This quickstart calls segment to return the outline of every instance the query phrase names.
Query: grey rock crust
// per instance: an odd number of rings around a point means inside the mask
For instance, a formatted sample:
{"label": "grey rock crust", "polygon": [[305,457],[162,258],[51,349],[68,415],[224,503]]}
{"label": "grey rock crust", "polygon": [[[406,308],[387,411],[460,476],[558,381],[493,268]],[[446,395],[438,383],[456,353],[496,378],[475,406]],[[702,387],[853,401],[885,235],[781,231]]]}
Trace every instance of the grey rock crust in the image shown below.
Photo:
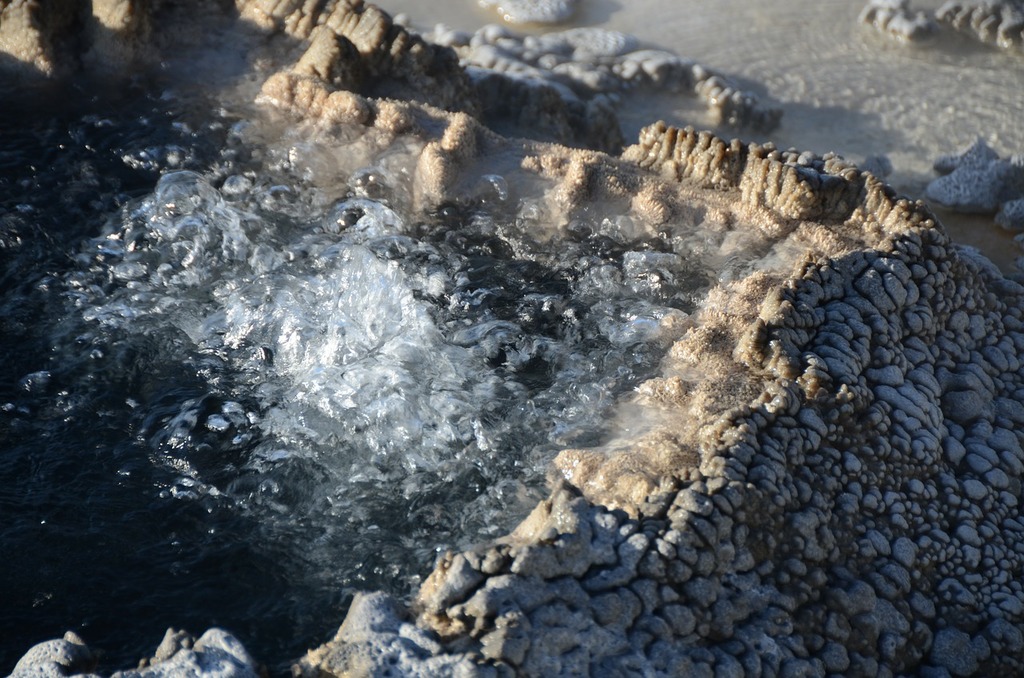
{"label": "grey rock crust", "polygon": [[943,175],[931,182],[926,189],[927,197],[943,206],[957,211],[988,214],[996,214],[996,221],[1005,228],[1012,230],[1024,229],[1021,211],[1024,198],[1024,156],[1019,155],[1001,159],[982,139],[978,139],[973,145],[958,154],[939,158],[934,165],[936,171]]}
{"label": "grey rock crust", "polygon": [[878,30],[886,33],[897,39],[907,41],[916,41],[932,34],[938,29],[938,25],[934,18],[922,11],[913,11],[910,7],[909,0],[869,0],[861,12],[859,19],[862,23],[869,24]]}
{"label": "grey rock crust", "polygon": [[948,0],[934,12],[911,10],[909,0],[869,0],[860,14],[860,21],[900,41],[915,42],[928,38],[942,29],[960,34],[988,45],[1009,50],[1019,50],[1024,48],[1024,4],[1019,0],[974,0],[967,2]]}
{"label": "grey rock crust", "polygon": [[442,26],[435,27],[431,40],[453,46],[477,87],[484,111],[495,112],[485,117],[512,118],[517,132],[530,130],[530,135],[547,132],[546,140],[616,152],[624,145],[613,110],[617,99],[647,90],[700,98],[715,115],[718,124],[767,132],[778,127],[782,111],[765,103],[754,93],[741,88],[724,75],[668,51],[643,47],[631,36],[601,28],[578,28],[535,36],[516,36],[500,26],[485,26],[471,36],[459,35]]}
{"label": "grey rock crust", "polygon": [[[454,666],[473,666],[473,675],[802,675],[1003,674],[1024,671],[1022,520],[1018,501],[1023,460],[1024,372],[1018,357],[1024,344],[1024,288],[1002,276],[990,263],[952,245],[923,205],[896,199],[880,181],[841,161],[717,139],[709,134],[655,125],[622,158],[670,183],[727,199],[773,239],[803,244],[803,261],[764,262],[759,271],[713,290],[693,327],[672,348],[666,371],[703,376],[689,381],[667,375],[640,387],[647,405],[678,414],[672,440],[619,452],[567,451],[555,461],[565,480],[511,536],[475,551],[448,555],[425,582],[413,607],[374,627],[371,646],[392,648],[407,675],[455,675]],[[306,675],[374,675],[382,665],[353,664],[354,641],[368,657],[364,617],[393,604],[379,598],[353,609],[338,636],[299,665]]]}
{"label": "grey rock crust", "polygon": [[1024,4],[1019,0],[977,0],[969,2],[960,2],[949,0],[942,5],[936,13],[936,17],[939,22],[961,33],[985,43],[1005,49],[1024,49]]}

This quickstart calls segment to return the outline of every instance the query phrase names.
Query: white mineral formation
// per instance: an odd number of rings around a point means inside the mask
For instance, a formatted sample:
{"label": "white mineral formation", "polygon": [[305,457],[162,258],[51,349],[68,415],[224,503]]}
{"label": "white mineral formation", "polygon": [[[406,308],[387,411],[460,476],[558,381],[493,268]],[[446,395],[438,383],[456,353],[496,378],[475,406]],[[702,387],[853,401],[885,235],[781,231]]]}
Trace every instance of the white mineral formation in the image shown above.
{"label": "white mineral formation", "polygon": [[943,175],[931,182],[926,189],[927,198],[956,211],[989,214],[997,213],[996,221],[1005,228],[1013,230],[1024,230],[1024,222],[1021,218],[1021,202],[1024,198],[1024,156],[1018,155],[1003,159],[980,138],[974,144],[959,154],[939,158],[934,165],[936,171]]}
{"label": "white mineral formation", "polygon": [[84,642],[77,634],[69,631],[60,639],[45,641],[34,646],[18,661],[11,674],[11,678],[20,678],[30,676],[62,676],[88,673],[95,665],[96,659]]}
{"label": "white mineral formation", "polygon": [[617,99],[645,91],[697,96],[713,111],[719,124],[767,132],[778,126],[782,111],[764,104],[756,94],[740,88],[727,77],[665,50],[641,48],[636,39],[620,32],[597,28],[578,28],[535,36],[517,36],[500,26],[485,26],[471,36],[459,36],[443,26],[436,27],[431,39],[454,48],[475,85],[486,122],[504,132],[608,151],[620,151],[623,141],[614,109]]}
{"label": "white mineral formation", "polygon": [[859,15],[862,22],[903,41],[916,41],[934,34],[941,27],[954,31],[983,43],[1005,49],[1021,49],[1024,45],[1024,4],[1018,0],[979,0],[968,2],[947,1],[934,13],[910,8],[909,0],[870,0]]}
{"label": "white mineral formation", "polygon": [[936,21],[925,12],[911,10],[909,6],[909,0],[870,0],[861,13],[859,18],[862,23],[869,24],[879,30],[887,33],[900,40],[915,41],[934,33],[938,27]]}
{"label": "white mineral formation", "polygon": [[[169,629],[152,659],[144,661],[138,669],[114,672],[111,678],[176,678],[182,676],[204,676],[208,678],[255,678],[260,674],[257,665],[239,641],[231,634],[221,629],[211,628],[197,639],[183,632]],[[90,673],[96,663],[96,658],[81,639],[72,632],[67,632],[63,639],[47,641],[34,646],[19,660],[10,678],[25,678],[49,676],[58,677]]]}
{"label": "white mineral formation", "polygon": [[936,13],[937,20],[955,30],[985,43],[1007,49],[1019,49],[1024,47],[1024,4],[1019,0],[983,0],[971,2],[958,2],[951,0],[942,5]]}

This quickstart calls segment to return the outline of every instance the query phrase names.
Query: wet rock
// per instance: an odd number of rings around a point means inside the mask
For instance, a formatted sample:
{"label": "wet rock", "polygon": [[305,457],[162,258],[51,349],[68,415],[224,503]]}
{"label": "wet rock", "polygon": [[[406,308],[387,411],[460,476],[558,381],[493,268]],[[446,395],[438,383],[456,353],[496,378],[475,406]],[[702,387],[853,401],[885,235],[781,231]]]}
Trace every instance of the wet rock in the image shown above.
{"label": "wet rock", "polygon": [[96,663],[96,659],[84,642],[77,634],[68,631],[62,639],[46,641],[31,648],[16,664],[10,678],[19,678],[31,676],[65,676],[90,672]]}
{"label": "wet rock", "polygon": [[966,676],[975,675],[979,669],[981,660],[979,649],[969,635],[955,628],[950,627],[942,630],[935,634],[929,658],[934,664],[948,671],[951,676]]}
{"label": "wet rock", "polygon": [[[665,661],[653,638],[676,638],[674,661],[710,665],[698,646],[709,644],[742,663],[727,639],[756,636],[770,639],[780,670],[898,672],[920,667],[937,619],[951,619],[967,608],[984,617],[978,602],[997,589],[1001,600],[1020,600],[1006,576],[981,568],[982,548],[996,549],[1001,572],[1020,572],[1024,559],[974,518],[993,509],[990,487],[1006,486],[1015,470],[992,447],[1019,449],[1019,442],[992,430],[982,442],[965,432],[993,420],[994,404],[1017,390],[1023,375],[1008,367],[1019,330],[1005,329],[1007,355],[987,361],[1006,367],[997,381],[974,369],[972,350],[999,345],[999,337],[978,329],[1012,326],[1011,311],[1024,290],[972,259],[962,258],[923,208],[897,199],[885,185],[840,160],[722,141],[710,134],[655,125],[621,156],[684,191],[690,201],[710,189],[776,224],[807,218],[821,223],[795,232],[768,225],[774,237],[795,238],[807,254],[803,264],[767,257],[756,274],[711,292],[693,328],[676,342],[667,364],[681,373],[699,369],[705,381],[681,390],[651,385],[652,401],[681,413],[672,445],[701,451],[695,456],[674,456],[669,446],[608,453],[566,452],[555,464],[591,504],[623,509],[632,519],[620,524],[588,511],[571,489],[562,487],[516,535],[501,575],[487,574],[471,563],[484,561],[486,549],[464,560],[479,576],[449,565],[436,571],[421,594],[417,626],[460,641],[452,657],[510,657],[529,675],[607,665],[606,653],[628,641],[637,668]],[[952,672],[985,667],[992,657],[971,640],[971,654],[953,659],[960,637],[946,634],[929,661]],[[646,500],[657,492],[651,478],[662,474],[684,480],[671,502]],[[566,205],[620,180],[588,164],[588,183]],[[576,652],[559,640],[567,633],[605,638]],[[526,165],[553,179],[570,176],[549,158]],[[873,236],[845,231],[852,221],[878,229]],[[1000,503],[999,514],[1017,507]]]}
{"label": "wet rock", "polygon": [[[1024,288],[955,247],[924,205],[901,199],[879,179],[838,158],[722,139],[710,133],[653,124],[620,157],[498,135],[480,123],[479,83],[497,73],[519,87],[541,79],[538,113],[552,112],[551,130],[579,119],[564,113],[575,96],[582,117],[607,82],[672,83],[722,103],[723,116],[741,121],[754,104],[717,75],[664,54],[636,54],[628,40],[609,34],[525,40],[494,28],[433,47],[367,4],[266,1],[239,4],[240,15],[265,31],[297,40],[299,56],[265,81],[259,101],[293,117],[293,132],[339,146],[357,138],[374,152],[401,148],[410,160],[417,210],[478,193],[480,176],[502,170],[537,208],[546,227],[567,229],[593,205],[610,205],[607,231],[627,242],[680,237],[694,224],[718,244],[706,250],[716,284],[684,319],[661,327],[671,345],[660,376],[637,389],[637,405],[652,416],[654,430],[595,449],[565,451],[555,463],[552,492],[511,535],[441,559],[408,609],[382,593],[357,596],[337,636],[301,660],[299,675],[399,673],[406,675],[615,673],[639,675],[674,670],[694,675],[737,674],[741,667],[784,675],[817,675],[829,671],[874,675],[945,671],[952,675],[1021,671],[1018,627],[1024,614],[1023,521],[1018,500],[1024,456],[1013,409],[1023,393]],[[232,637],[210,631],[194,643],[172,632],[144,672],[250,674],[252,662]],[[950,170],[935,195],[968,205],[999,203],[976,176],[1006,178],[1004,162],[980,147],[941,166]],[[59,673],[84,658],[77,639],[67,638],[32,655]],[[666,258],[632,256],[627,272],[651,285]],[[457,66],[452,49],[478,49],[484,75]],[[341,214],[324,231],[358,225]],[[194,176],[167,175],[159,190]],[[993,646],[1011,648],[994,658]]]}
{"label": "wet rock", "polygon": [[214,628],[208,630],[197,639],[169,629],[154,658],[145,666],[139,669],[115,672],[111,678],[169,678],[184,675],[231,678],[256,678],[260,673],[256,663],[236,637],[221,629]]}
{"label": "wet rock", "polygon": [[[481,666],[468,658],[444,653],[441,644],[436,636],[405,621],[405,615],[396,601],[382,593],[358,594],[353,601],[350,609],[357,613],[348,616],[333,641],[310,653],[294,667],[293,673],[298,676],[343,675],[347,673],[371,675],[384,666],[405,676],[458,675],[460,671],[467,675],[498,676],[494,669]],[[504,653],[518,655],[517,651],[510,648]]]}
{"label": "wet rock", "polygon": [[1020,49],[1024,44],[1024,6],[1017,0],[978,0],[970,2],[960,2],[948,0],[936,12],[937,20],[955,30],[987,44],[1006,49]]}
{"label": "wet rock", "polygon": [[934,19],[922,11],[915,12],[910,9],[908,0],[870,0],[861,12],[859,19],[862,23],[869,24],[878,30],[885,32],[898,39],[908,41],[915,41],[932,34],[937,30],[938,26]]}
{"label": "wet rock", "polygon": [[[237,638],[222,629],[211,628],[197,639],[184,632],[168,629],[153,658],[142,661],[138,669],[117,671],[109,675],[113,678],[170,678],[184,675],[227,678],[256,678],[260,673],[258,666]],[[47,641],[34,647],[20,659],[13,672],[12,677],[80,675],[95,669],[96,659],[81,639],[69,631],[62,640]]]}

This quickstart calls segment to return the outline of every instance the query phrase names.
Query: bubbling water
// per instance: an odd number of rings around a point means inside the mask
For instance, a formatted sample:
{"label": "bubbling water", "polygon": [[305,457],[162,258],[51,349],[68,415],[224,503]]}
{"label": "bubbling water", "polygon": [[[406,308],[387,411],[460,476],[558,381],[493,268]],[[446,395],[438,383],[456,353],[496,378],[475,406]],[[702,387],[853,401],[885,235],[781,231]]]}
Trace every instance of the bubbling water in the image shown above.
{"label": "bubbling water", "polygon": [[698,261],[669,244],[633,241],[626,217],[572,225],[552,241],[539,242],[522,224],[522,206],[512,204],[503,178],[483,176],[479,196],[419,217],[390,199],[383,172],[367,167],[350,175],[347,194],[332,203],[297,178],[237,173],[218,178],[187,170],[164,173],[152,193],[126,206],[79,255],[80,269],[69,278],[83,320],[129,342],[144,336],[160,341],[162,371],[185,365],[206,384],[207,395],[162,403],[140,426],[155,462],[175,472],[161,493],[185,501],[211,501],[254,516],[263,540],[287,553],[301,553],[303,576],[324,577],[337,586],[372,586],[407,594],[439,549],[461,548],[508,531],[542,495],[547,464],[561,446],[598,443],[607,411],[623,393],[654,372],[678,322],[691,312],[711,280]]}
{"label": "bubbling water", "polygon": [[[14,651],[73,627],[121,664],[146,652],[166,626],[225,625],[279,669],[340,618],[354,589],[383,589],[401,596],[410,594],[439,552],[491,539],[511,529],[545,493],[550,461],[561,448],[601,445],[615,434],[606,425],[629,390],[656,372],[662,356],[715,277],[705,235],[656,235],[624,215],[589,212],[566,224],[545,223],[544,210],[500,175],[483,175],[466,196],[425,213],[410,209],[407,149],[399,147],[352,171],[314,148],[266,147],[252,137],[253,125],[219,117],[204,127],[158,112],[139,117],[128,108],[121,117],[73,121],[65,158],[38,172],[30,206],[2,217],[26,243],[0,297],[6,325],[19,337],[4,368],[11,377],[0,405],[0,430],[9,440],[0,499],[11,515],[2,535],[13,548],[12,612],[3,621]],[[78,552],[74,566],[52,556]],[[52,146],[49,126],[38,145]]]}

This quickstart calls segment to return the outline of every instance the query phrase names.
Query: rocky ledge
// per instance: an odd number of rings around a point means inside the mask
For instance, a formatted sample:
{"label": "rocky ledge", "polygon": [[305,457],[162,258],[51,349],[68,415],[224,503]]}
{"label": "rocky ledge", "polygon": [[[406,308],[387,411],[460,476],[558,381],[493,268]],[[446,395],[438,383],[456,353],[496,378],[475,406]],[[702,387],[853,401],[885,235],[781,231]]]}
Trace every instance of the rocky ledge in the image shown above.
{"label": "rocky ledge", "polygon": [[[414,150],[416,201],[423,210],[452,197],[483,167],[500,166],[508,181],[541,195],[554,228],[595,203],[629,216],[642,227],[670,232],[685,222],[719,230],[741,263],[724,255],[717,284],[678,335],[659,376],[638,388],[636,403],[660,422],[651,431],[604,449],[564,450],[555,461],[551,493],[512,534],[473,550],[444,556],[409,607],[377,592],[358,596],[334,639],[306,656],[294,669],[299,675],[906,675],[1009,675],[1024,672],[1024,518],[1019,504],[1024,463],[1024,288],[985,260],[953,244],[924,204],[899,198],[882,181],[839,159],[720,139],[708,133],[653,124],[619,156],[498,136],[477,119],[468,78],[450,49],[432,45],[360,2],[238,1],[238,15],[267,31],[302,41],[299,57],[267,79],[257,100],[308,134],[342,143],[356,135],[383,149],[401,141]],[[416,86],[420,73],[438,86]]]}
{"label": "rocky ledge", "polygon": [[973,0],[966,2],[947,0],[934,13],[911,9],[909,0],[869,0],[861,13],[861,21],[872,26],[896,39],[906,41],[919,41],[933,35],[942,28],[988,45],[1018,52],[1024,45],[1024,4],[1019,0]]}

